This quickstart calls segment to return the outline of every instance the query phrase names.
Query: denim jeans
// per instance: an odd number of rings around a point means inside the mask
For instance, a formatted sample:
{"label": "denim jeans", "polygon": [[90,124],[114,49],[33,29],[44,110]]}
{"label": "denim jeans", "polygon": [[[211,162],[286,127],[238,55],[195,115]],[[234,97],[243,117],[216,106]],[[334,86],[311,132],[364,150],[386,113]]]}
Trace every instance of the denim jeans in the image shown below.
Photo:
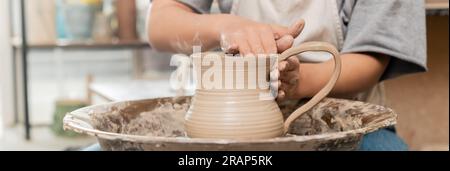
{"label": "denim jeans", "polygon": [[364,136],[362,142],[361,142],[359,150],[364,151],[407,151],[408,147],[404,142],[396,133],[396,131],[394,127],[390,127],[388,128],[380,129],[380,130],[367,134]]}
{"label": "denim jeans", "polygon": [[[367,134],[364,136],[359,148],[360,151],[404,151],[408,150],[408,147],[404,142],[396,133],[395,128],[391,127],[393,128],[386,128]],[[82,151],[101,151],[101,146],[97,143],[95,144],[83,149]]]}

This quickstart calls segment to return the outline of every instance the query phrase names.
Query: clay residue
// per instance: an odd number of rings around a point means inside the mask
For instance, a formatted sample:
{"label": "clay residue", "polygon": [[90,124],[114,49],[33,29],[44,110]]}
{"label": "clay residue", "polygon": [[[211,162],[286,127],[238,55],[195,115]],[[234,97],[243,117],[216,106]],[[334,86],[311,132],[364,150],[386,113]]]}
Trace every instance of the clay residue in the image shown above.
{"label": "clay residue", "polygon": [[[130,112],[135,110],[130,110],[130,106],[123,106],[110,109],[106,112],[95,112],[90,115],[92,119],[92,125],[97,129],[105,131],[126,134],[150,136],[177,137],[185,137],[184,122],[184,117],[190,105],[189,99],[181,103],[173,101],[157,101],[157,105],[153,104],[153,107],[145,111],[141,111],[136,113]],[[360,128],[364,126],[364,113],[371,109],[365,108],[364,103],[349,103],[341,102],[331,99],[325,99],[320,103],[308,112],[304,114],[298,119],[294,121],[290,128],[289,133],[297,135],[310,135],[352,130]],[[296,109],[304,103],[296,101],[285,102],[279,105],[285,118]]]}
{"label": "clay residue", "polygon": [[145,112],[140,113],[138,117],[132,120],[126,125],[125,125],[121,133],[138,135],[157,136],[184,136],[184,116],[188,108],[188,104],[174,104],[168,102],[161,104],[155,109],[151,111]]}
{"label": "clay residue", "polygon": [[[326,99],[317,105],[312,109],[302,115],[292,123],[290,128],[289,133],[299,135],[310,135],[328,133],[352,130],[360,128],[363,126],[362,120],[363,116],[363,112],[361,108],[357,105],[345,103],[341,103],[337,101],[329,99]],[[294,111],[300,106],[304,104],[305,101],[287,101],[280,104],[279,105],[284,116],[286,118]],[[350,111],[355,111],[352,113],[348,112]]]}
{"label": "clay residue", "polygon": [[[118,110],[112,111],[108,113],[96,114],[91,115],[93,121],[93,125],[100,130],[124,134],[151,136],[176,137],[185,136],[184,125],[184,116],[188,109],[189,105],[188,103],[184,103],[158,102],[157,106],[153,110],[142,112],[137,114],[123,113],[124,110]],[[125,115],[137,115],[134,117],[126,119]]]}

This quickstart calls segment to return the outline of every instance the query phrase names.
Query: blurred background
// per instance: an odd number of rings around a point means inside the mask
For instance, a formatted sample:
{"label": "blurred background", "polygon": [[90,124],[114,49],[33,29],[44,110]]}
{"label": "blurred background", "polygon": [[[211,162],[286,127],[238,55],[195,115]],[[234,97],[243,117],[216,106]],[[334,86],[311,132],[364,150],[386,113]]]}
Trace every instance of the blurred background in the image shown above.
{"label": "blurred background", "polygon": [[[84,106],[114,101],[149,98],[176,94],[168,87],[168,78],[173,68],[169,66],[171,54],[156,52],[148,44],[146,38],[146,16],[151,7],[150,0],[0,0],[0,63],[0,150],[75,150],[96,142],[95,138],[80,135],[62,130],[62,118],[65,113]],[[405,140],[412,150],[449,150],[449,123],[448,88],[449,70],[448,61],[449,57],[448,42],[448,0],[427,0],[427,10],[428,64],[429,72],[405,76],[398,79],[386,81],[389,104],[399,115],[398,132]],[[213,12],[218,11],[218,7],[214,5]]]}

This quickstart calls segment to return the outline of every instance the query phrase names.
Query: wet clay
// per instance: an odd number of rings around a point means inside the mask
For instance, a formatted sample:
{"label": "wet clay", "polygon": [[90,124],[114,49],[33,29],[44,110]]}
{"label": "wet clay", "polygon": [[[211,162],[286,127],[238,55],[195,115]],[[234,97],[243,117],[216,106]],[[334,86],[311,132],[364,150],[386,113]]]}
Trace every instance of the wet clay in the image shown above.
{"label": "wet clay", "polygon": [[153,110],[141,112],[137,114],[132,114],[124,112],[124,110],[116,109],[112,109],[110,113],[102,115],[92,114],[91,116],[93,124],[100,130],[124,134],[169,137],[176,137],[185,136],[184,125],[184,117],[189,105],[188,103],[182,103],[182,104],[167,102],[159,102]]}
{"label": "wet clay", "polygon": [[[90,114],[92,124],[95,128],[103,131],[126,134],[150,136],[171,137],[186,137],[186,133],[184,127],[184,117],[190,105],[190,101],[183,102],[179,103],[174,101],[158,101],[155,105],[153,109],[136,113],[132,112],[128,113],[124,111],[134,111],[132,110],[126,110],[131,106],[123,106],[107,110],[107,112],[99,112]],[[364,120],[363,115],[365,111],[378,110],[387,110],[383,108],[377,109],[368,109],[361,103],[344,103],[331,99],[324,99],[322,102],[293,122],[290,128],[287,136],[296,135],[311,135],[344,131],[357,129],[362,127],[371,120]],[[300,106],[304,104],[304,101],[289,101],[279,104],[281,111],[285,118],[296,109]]]}
{"label": "wet clay", "polygon": [[169,102],[160,104],[157,108],[153,110],[148,112],[144,112],[140,113],[139,117],[129,121],[128,126],[123,127],[122,133],[129,134],[141,135],[152,136],[164,136],[168,137],[173,136],[184,136],[183,126],[184,118],[185,113],[188,108],[188,104],[173,104]]}
{"label": "wet clay", "polygon": [[[329,133],[352,130],[360,128],[363,126],[362,118],[364,117],[362,112],[363,108],[337,102],[332,100],[327,99],[320,103],[312,109],[294,121],[293,122],[289,129],[289,133],[299,135],[313,135],[318,134]],[[297,108],[305,103],[305,101],[291,100],[279,104],[284,117],[286,118]],[[356,114],[355,111],[359,111]]]}

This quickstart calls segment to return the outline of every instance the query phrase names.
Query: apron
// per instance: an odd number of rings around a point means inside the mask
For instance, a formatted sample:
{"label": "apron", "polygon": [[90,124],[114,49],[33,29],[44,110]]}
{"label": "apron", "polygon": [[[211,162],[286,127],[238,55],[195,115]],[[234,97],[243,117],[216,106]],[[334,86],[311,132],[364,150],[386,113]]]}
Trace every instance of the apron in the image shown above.
{"label": "apron", "polygon": [[[332,44],[340,50],[341,50],[344,42],[344,36],[336,0],[291,0],[287,1],[281,0],[234,0],[231,9],[230,13],[239,16],[255,21],[263,23],[280,25],[288,27],[295,22],[301,19],[305,19],[305,26],[302,32],[294,41],[294,46],[298,45],[304,42],[313,41],[324,41]],[[360,93],[351,99],[382,105],[385,105],[384,87],[382,84],[378,84],[368,91]],[[315,63],[327,61],[332,58],[330,54],[315,52],[307,52],[298,56],[301,62],[310,62]]]}

